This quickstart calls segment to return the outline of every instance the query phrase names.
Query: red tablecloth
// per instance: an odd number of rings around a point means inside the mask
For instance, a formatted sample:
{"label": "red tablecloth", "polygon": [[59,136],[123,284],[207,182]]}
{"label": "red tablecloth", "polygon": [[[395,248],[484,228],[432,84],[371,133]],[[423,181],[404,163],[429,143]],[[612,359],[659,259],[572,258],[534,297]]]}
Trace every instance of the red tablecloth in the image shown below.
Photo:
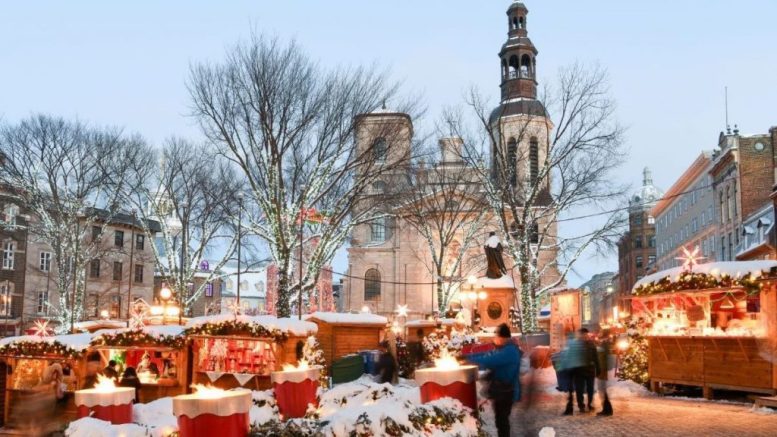
{"label": "red tablecloth", "polygon": [[459,400],[464,405],[472,409],[477,414],[477,402],[476,383],[454,382],[448,385],[443,386],[433,382],[426,382],[421,387],[421,399],[422,403],[426,403],[432,401],[445,397],[449,397]]}
{"label": "red tablecloth", "polygon": [[219,416],[212,414],[202,414],[192,419],[187,416],[178,416],[179,436],[182,437],[245,437],[249,431],[249,413],[237,413],[229,416]]}
{"label": "red tablecloth", "polygon": [[84,405],[77,406],[77,417],[81,418],[90,416],[97,419],[111,422],[113,424],[124,424],[132,422],[132,404],[125,404],[121,405],[116,405],[104,406],[96,405],[90,408]]}
{"label": "red tablecloth", "polygon": [[316,395],[319,384],[317,380],[306,379],[300,382],[293,382],[289,381],[279,384],[274,382],[273,387],[278,407],[281,414],[286,419],[304,417],[307,410],[308,404],[318,405]]}

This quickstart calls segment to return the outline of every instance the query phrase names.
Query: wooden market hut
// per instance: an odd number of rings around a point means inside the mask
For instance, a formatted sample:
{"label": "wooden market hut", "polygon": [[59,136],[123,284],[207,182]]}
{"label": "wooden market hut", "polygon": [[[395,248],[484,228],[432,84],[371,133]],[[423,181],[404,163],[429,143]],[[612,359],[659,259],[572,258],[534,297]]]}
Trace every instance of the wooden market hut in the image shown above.
{"label": "wooden market hut", "polygon": [[777,393],[777,363],[773,362],[777,349],[777,261],[746,261],[742,262],[716,262],[695,266],[691,269],[677,267],[647,276],[636,283],[632,291],[632,313],[635,318],[644,320],[648,344],[648,372],[652,390],[660,391],[664,383],[702,387],[704,397],[711,398],[714,390],[731,390],[771,394]]}
{"label": "wooden market hut", "polygon": [[123,368],[132,367],[136,370],[141,381],[141,388],[139,392],[139,402],[146,403],[161,398],[186,393],[188,387],[187,372],[189,355],[186,340],[183,336],[183,327],[176,325],[160,326],[147,326],[137,329],[126,329],[97,332],[91,341],[90,350],[98,352],[101,358],[101,369],[112,359],[121,363]]}
{"label": "wooden market hut", "polygon": [[[74,335],[51,336],[30,335],[0,339],[0,394],[0,425],[3,430],[23,430],[35,422],[40,426],[42,420],[49,421],[56,427],[57,423],[66,423],[75,419],[76,415],[73,392],[80,388],[85,372],[85,353],[91,338],[91,334],[72,334]],[[67,384],[65,403],[53,404],[53,391],[51,399],[46,398],[50,386],[46,380],[46,375],[50,372],[49,367],[57,363],[70,375],[65,375],[63,382]],[[42,411],[36,412],[28,409],[35,407],[29,400],[40,398],[52,400],[51,411]],[[44,417],[48,412],[54,417]]]}
{"label": "wooden market hut", "polygon": [[300,352],[308,336],[316,334],[317,328],[314,323],[293,319],[270,316],[222,315],[199,317],[188,320],[184,334],[189,341],[190,352],[189,365],[189,384],[207,384],[226,389],[242,387],[258,390],[271,388],[270,372],[281,369],[283,364],[297,364]]}
{"label": "wooden market hut", "polygon": [[324,352],[327,363],[332,363],[339,358],[365,350],[375,350],[383,338],[383,334],[389,322],[386,317],[368,313],[360,313],[356,314],[350,313],[316,312],[306,317],[309,321],[315,323],[318,327],[318,339]]}
{"label": "wooden market hut", "polygon": [[553,353],[560,351],[566,343],[566,338],[568,334],[573,333],[582,327],[581,320],[580,289],[557,289],[551,294],[550,315],[549,327],[550,329],[550,352]]}

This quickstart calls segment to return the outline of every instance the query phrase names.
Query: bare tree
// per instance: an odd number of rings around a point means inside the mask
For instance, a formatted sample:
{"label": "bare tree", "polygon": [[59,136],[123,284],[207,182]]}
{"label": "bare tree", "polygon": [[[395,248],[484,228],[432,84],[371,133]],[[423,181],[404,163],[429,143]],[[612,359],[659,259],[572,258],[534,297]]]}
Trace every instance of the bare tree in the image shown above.
{"label": "bare tree", "polygon": [[[237,226],[237,218],[242,201],[239,197],[243,186],[231,165],[210,146],[174,138],[167,141],[160,151],[147,147],[143,151],[144,158],[131,168],[131,183],[123,194],[128,203],[132,205],[142,218],[148,238],[159,242],[152,245],[157,271],[161,274],[179,302],[184,315],[192,315],[192,306],[214,279],[221,277],[220,270],[234,255],[239,236],[245,236],[246,230]],[[202,261],[211,256],[215,262],[203,270]],[[147,224],[158,221],[158,230],[150,228]],[[195,281],[195,274],[202,280]]]}
{"label": "bare tree", "polygon": [[136,137],[127,137],[116,128],[100,128],[45,115],[35,115],[14,125],[4,125],[0,131],[0,153],[5,156],[0,170],[0,183],[13,190],[19,204],[32,215],[28,229],[31,240],[50,246],[52,253],[51,268],[55,276],[52,280],[58,297],[52,307],[60,331],[68,330],[83,317],[86,267],[92,259],[99,258],[108,250],[95,235],[101,235],[119,211],[119,195],[126,181],[127,163],[137,159],[142,140]]}
{"label": "bare tree", "polygon": [[[254,36],[250,41],[229,51],[225,61],[219,65],[201,64],[192,66],[189,87],[196,116],[206,136],[221,147],[223,152],[240,170],[248,183],[247,214],[249,230],[266,241],[272,259],[279,269],[277,305],[278,316],[289,316],[292,311],[290,305],[298,291],[309,291],[314,287],[322,267],[329,263],[355,226],[372,220],[375,214],[373,208],[358,208],[358,201],[367,188],[383,174],[405,164],[409,158],[406,153],[393,153],[391,145],[398,132],[385,132],[380,136],[388,141],[358,147],[355,138],[358,115],[374,110],[388,99],[395,98],[399,87],[374,69],[358,68],[346,70],[326,71],[310,60],[295,43],[285,45],[274,40]],[[294,273],[295,247],[306,247],[311,251],[304,257],[305,269],[299,268],[300,281]]]}
{"label": "bare tree", "polygon": [[398,196],[401,202],[396,211],[401,220],[411,226],[421,237],[423,248],[415,254],[427,269],[436,282],[438,309],[444,313],[456,291],[460,289],[463,279],[482,270],[484,259],[479,248],[488,206],[482,197],[477,170],[468,166],[466,162],[459,158],[461,143],[460,138],[445,138],[440,141],[443,148],[440,161],[418,166],[408,175],[409,183]]}
{"label": "bare tree", "polygon": [[[600,250],[611,249],[619,234],[622,215],[606,211],[624,192],[624,187],[613,182],[613,172],[623,161],[622,137],[623,131],[614,118],[615,106],[609,95],[606,73],[599,68],[587,69],[577,64],[560,72],[558,86],[546,88],[538,101],[515,103],[533,109],[511,114],[487,111],[486,101],[474,90],[469,93],[467,103],[476,116],[476,127],[472,127],[460,112],[449,111],[445,118],[446,127],[455,134],[467,137],[464,158],[480,169],[479,174],[498,229],[505,238],[506,251],[511,256],[520,284],[517,301],[521,314],[521,330],[528,333],[538,331],[536,303],[539,295],[562,284],[575,262],[589,248]],[[596,226],[562,237],[557,230],[559,221],[572,211],[581,211],[600,218]],[[491,167],[477,166],[478,162],[489,162],[486,158],[490,150]]]}

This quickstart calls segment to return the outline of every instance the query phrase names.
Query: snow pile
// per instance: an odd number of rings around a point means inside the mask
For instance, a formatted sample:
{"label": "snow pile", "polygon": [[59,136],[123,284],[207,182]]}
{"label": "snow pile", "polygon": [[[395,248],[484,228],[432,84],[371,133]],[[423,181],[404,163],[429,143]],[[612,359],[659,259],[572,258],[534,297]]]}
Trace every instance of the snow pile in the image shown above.
{"label": "snow pile", "polygon": [[0,339],[0,347],[20,343],[33,343],[44,342],[52,344],[56,342],[68,347],[76,351],[82,351],[88,348],[92,339],[93,335],[89,333],[83,333],[79,334],[72,334],[52,336],[27,335],[21,336],[7,337]]}
{"label": "snow pile", "polygon": [[555,437],[556,435],[554,428],[550,427],[543,427],[540,431],[538,435],[540,436],[538,437]]}
{"label": "snow pile", "polygon": [[95,437],[146,437],[149,435],[145,427],[135,424],[113,425],[109,422],[89,417],[86,417],[72,422],[65,431],[65,436],[82,437],[82,436]]}
{"label": "snow pile", "polygon": [[169,435],[178,430],[177,418],[172,413],[173,409],[171,397],[165,397],[146,404],[135,404],[133,408],[133,421],[138,424],[148,427],[151,435],[155,437],[161,437]]}
{"label": "snow pile", "polygon": [[74,323],[74,329],[77,331],[92,331],[98,328],[109,329],[118,329],[126,326],[128,322],[117,320],[88,320]]}
{"label": "snow pile", "polygon": [[379,315],[368,313],[347,313],[325,312],[315,312],[305,317],[308,319],[316,319],[329,324],[361,324],[385,326],[388,322],[388,318]]}
{"label": "snow pile", "polygon": [[256,391],[252,392],[252,398],[253,404],[249,413],[251,424],[265,424],[277,419],[279,416],[279,411],[272,390],[268,390],[264,391]]}
{"label": "snow pile", "polygon": [[497,289],[514,289],[515,287],[514,283],[511,277],[507,275],[504,275],[499,278],[494,279],[486,277],[479,277],[476,284],[476,288]]}

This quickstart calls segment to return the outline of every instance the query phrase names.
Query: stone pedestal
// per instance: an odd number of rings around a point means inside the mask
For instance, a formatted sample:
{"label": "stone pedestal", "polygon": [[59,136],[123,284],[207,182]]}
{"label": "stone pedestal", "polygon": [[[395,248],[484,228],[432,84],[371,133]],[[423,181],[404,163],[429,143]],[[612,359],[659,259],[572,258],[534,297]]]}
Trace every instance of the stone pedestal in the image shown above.
{"label": "stone pedestal", "polygon": [[485,299],[478,299],[478,311],[480,315],[480,327],[495,327],[503,323],[510,325],[509,311],[515,302],[515,287],[512,280],[509,276],[504,276],[498,279],[490,279],[485,277],[479,278],[475,288],[479,292],[485,292]]}

